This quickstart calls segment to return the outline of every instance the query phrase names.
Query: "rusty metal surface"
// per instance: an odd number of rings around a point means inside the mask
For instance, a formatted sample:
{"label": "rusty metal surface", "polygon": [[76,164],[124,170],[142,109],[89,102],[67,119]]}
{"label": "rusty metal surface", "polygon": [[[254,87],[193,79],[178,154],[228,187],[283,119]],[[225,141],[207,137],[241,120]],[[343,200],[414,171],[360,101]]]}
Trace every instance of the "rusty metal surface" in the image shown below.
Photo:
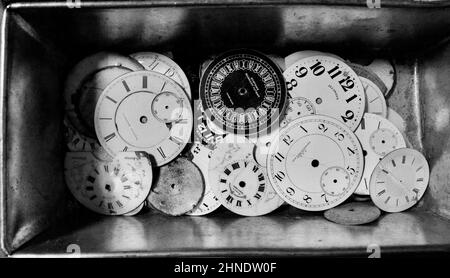
{"label": "rusty metal surface", "polygon": [[255,217],[240,217],[223,211],[208,217],[172,217],[148,212],[135,217],[99,217],[59,229],[35,239],[13,256],[17,257],[50,256],[67,255],[67,247],[73,244],[79,245],[81,257],[106,256],[238,256],[243,254],[253,256],[319,256],[338,255],[368,256],[367,247],[375,244],[381,248],[381,256],[385,254],[411,250],[450,252],[450,222],[430,214],[418,211],[393,214],[385,214],[377,221],[371,224],[360,226],[344,226],[327,221],[319,214],[304,212],[294,209],[285,209],[269,216]]}
{"label": "rusty metal surface", "polygon": [[424,127],[423,138],[423,145],[431,167],[430,180],[428,191],[424,198],[425,208],[435,212],[450,219],[450,112],[450,44],[444,44],[425,54],[419,65],[421,102],[420,106],[423,116],[422,122]]}
{"label": "rusty metal surface", "polygon": [[[6,59],[2,59],[2,137],[2,157],[1,231],[3,246],[11,253],[76,206],[66,191],[62,173],[63,150],[62,137],[62,85],[69,68],[81,58],[98,50],[116,50],[128,53],[149,49],[156,51],[172,50],[183,68],[196,72],[203,58],[228,48],[249,47],[283,56],[295,50],[313,48],[338,54],[345,57],[385,55],[394,57],[398,74],[397,86],[388,102],[407,122],[406,134],[414,147],[425,152],[430,161],[431,175],[430,187],[419,207],[449,218],[450,175],[449,117],[449,67],[450,1],[438,1],[433,4],[415,1],[387,1],[384,9],[368,9],[359,1],[325,1],[330,6],[318,5],[319,1],[249,1],[234,1],[190,1],[183,5],[173,1],[127,1],[83,2],[86,8],[68,9],[64,1],[44,3],[14,3],[8,11],[7,33],[3,32],[2,50]],[[202,252],[199,248],[219,254],[223,250],[264,252],[265,248],[287,254],[291,248],[301,253],[311,250],[358,250],[369,240],[373,238],[392,248],[414,247],[423,248],[433,247],[440,248],[448,245],[449,225],[445,220],[420,212],[387,216],[375,227],[361,227],[349,228],[334,226],[317,216],[304,217],[283,215],[251,219],[225,217],[168,219],[161,216],[130,218],[101,218],[85,226],[75,225],[76,230],[66,230],[59,226],[55,235],[44,235],[44,240],[24,249],[21,254],[57,252],[70,240],[82,240],[90,254],[114,252],[109,255],[128,254],[163,255],[180,253],[191,254]],[[183,227],[175,236],[161,230],[154,235],[147,229],[162,222],[164,229],[175,232],[178,226]],[[120,243],[120,236],[107,231],[108,227],[121,231],[130,241],[129,245]],[[276,231],[292,233],[292,239],[275,236]],[[251,239],[245,236],[240,224],[254,232]],[[104,233],[107,237],[104,241],[94,238],[94,232]],[[184,242],[183,232],[190,234],[192,244]],[[269,236],[262,234],[262,225],[268,225]],[[274,247],[262,240],[276,240]],[[317,234],[309,225],[323,231]],[[116,245],[108,241],[118,237]],[[139,235],[142,225],[146,235]],[[204,225],[207,232],[198,232]],[[393,238],[383,233],[394,233]],[[293,233],[298,231],[305,239]],[[398,231],[407,233],[403,238]],[[441,48],[431,47],[439,43]]]}

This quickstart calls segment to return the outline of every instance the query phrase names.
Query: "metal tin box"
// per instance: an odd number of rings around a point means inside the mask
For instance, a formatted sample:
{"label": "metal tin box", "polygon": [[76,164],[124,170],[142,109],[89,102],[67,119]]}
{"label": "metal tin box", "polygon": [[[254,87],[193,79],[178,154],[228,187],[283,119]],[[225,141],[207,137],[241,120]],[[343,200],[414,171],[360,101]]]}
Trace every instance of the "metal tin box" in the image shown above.
{"label": "metal tin box", "polygon": [[[1,250],[7,255],[18,257],[39,256],[73,256],[67,252],[80,251],[79,256],[232,256],[253,255],[315,256],[340,255],[369,256],[376,246],[381,249],[381,255],[423,252],[450,252],[450,1],[383,0],[379,1],[353,0],[304,0],[278,1],[266,0],[144,1],[3,1],[1,40],[0,124],[1,160],[0,222]],[[431,175],[429,187],[422,201],[413,209],[403,213],[385,214],[375,224],[351,227],[334,224],[325,220],[321,215],[287,208],[264,217],[245,218],[222,212],[206,217],[167,217],[149,212],[133,217],[101,217],[83,212],[67,191],[63,176],[64,160],[62,86],[69,69],[82,58],[97,51],[112,50],[127,53],[146,50],[171,51],[188,74],[193,88],[198,88],[198,69],[202,61],[211,54],[236,47],[247,47],[284,56],[300,49],[316,49],[362,60],[377,56],[391,57],[396,64],[397,77],[395,90],[388,100],[388,105],[396,110],[406,120],[407,136],[413,147],[423,152],[430,163]]]}

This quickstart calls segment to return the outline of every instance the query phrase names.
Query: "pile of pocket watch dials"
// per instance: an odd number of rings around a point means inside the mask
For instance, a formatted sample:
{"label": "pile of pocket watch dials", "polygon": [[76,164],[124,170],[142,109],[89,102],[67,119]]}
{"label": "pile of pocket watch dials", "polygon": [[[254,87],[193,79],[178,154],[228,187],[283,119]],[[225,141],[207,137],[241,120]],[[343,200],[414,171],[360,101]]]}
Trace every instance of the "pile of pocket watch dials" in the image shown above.
{"label": "pile of pocket watch dials", "polygon": [[300,51],[283,58],[245,49],[226,51],[202,63],[200,70],[199,100],[194,100],[186,74],[169,56],[151,52],[136,53],[129,56],[103,52],[85,58],[74,67],[65,84],[65,121],[68,152],[65,159],[65,176],[68,187],[77,200],[92,211],[108,215],[135,215],[145,206],[169,215],[205,215],[222,206],[239,215],[250,216],[265,215],[286,204],[308,211],[325,211],[325,217],[333,222],[351,225],[368,223],[378,218],[380,211],[399,212],[410,208],[420,200],[428,185],[429,167],[423,155],[410,147],[406,139],[404,121],[395,111],[387,107],[385,99],[394,88],[395,70],[389,61],[380,59],[364,66],[349,62],[333,54],[315,51]]}

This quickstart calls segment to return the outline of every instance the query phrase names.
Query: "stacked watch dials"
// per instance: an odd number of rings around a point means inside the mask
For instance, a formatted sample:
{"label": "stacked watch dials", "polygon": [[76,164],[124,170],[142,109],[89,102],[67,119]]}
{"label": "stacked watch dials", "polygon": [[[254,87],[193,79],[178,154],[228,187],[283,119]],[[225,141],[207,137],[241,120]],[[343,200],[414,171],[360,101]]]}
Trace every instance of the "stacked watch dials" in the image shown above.
{"label": "stacked watch dials", "polygon": [[[168,56],[152,52],[135,53],[128,56],[106,52],[101,52],[85,58],[72,69],[66,82],[64,95],[66,111],[65,123],[66,129],[66,139],[68,150],[65,161],[65,176],[68,187],[78,201],[86,207],[95,212],[108,215],[133,215],[139,212],[145,203],[157,209],[165,208],[161,202],[155,204],[150,196],[158,195],[179,193],[186,183],[177,187],[173,184],[164,185],[178,170],[177,178],[187,175],[197,182],[194,199],[181,214],[191,210],[199,203],[204,191],[202,178],[196,166],[189,161],[185,163],[179,163],[179,155],[190,141],[193,124],[193,117],[190,86],[185,74],[177,64]],[[190,190],[180,198],[192,195]]]}
{"label": "stacked watch dials", "polygon": [[[102,52],[85,58],[74,67],[67,80],[64,95],[66,111],[65,117],[67,152],[65,163],[66,183],[77,200],[92,211],[108,215],[134,215],[146,206],[168,215],[207,215],[221,206],[239,215],[248,216],[265,215],[286,204],[308,211],[327,211],[324,217],[337,223],[353,225],[372,222],[380,215],[379,211],[398,212],[410,208],[420,200],[428,184],[429,172],[427,161],[421,153],[412,149],[405,135],[406,125],[400,115],[387,106],[386,99],[393,90],[395,83],[395,70],[390,61],[379,59],[366,66],[353,63],[333,54],[316,51],[298,51],[284,58],[247,49],[235,49],[212,57],[201,64],[198,96],[192,93],[187,76],[171,57],[153,52],[141,52],[125,56],[114,53]],[[341,204],[351,199],[364,202]]]}

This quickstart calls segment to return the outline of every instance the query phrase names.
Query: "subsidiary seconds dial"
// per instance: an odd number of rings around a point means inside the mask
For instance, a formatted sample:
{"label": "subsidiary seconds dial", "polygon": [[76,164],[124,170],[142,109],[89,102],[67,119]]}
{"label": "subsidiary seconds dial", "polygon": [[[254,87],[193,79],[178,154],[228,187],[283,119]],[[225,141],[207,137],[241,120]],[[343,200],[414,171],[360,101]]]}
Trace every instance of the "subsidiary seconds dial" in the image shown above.
{"label": "subsidiary seconds dial", "polygon": [[362,176],[364,163],[362,148],[355,134],[346,126],[334,118],[321,115],[312,115],[297,119],[288,124],[281,132],[279,139],[272,143],[269,153],[267,166],[269,178],[278,194],[288,203],[298,208],[311,211],[325,210],[334,207],[346,200],[356,189]]}
{"label": "subsidiary seconds dial", "polygon": [[105,89],[100,97],[95,110],[95,130],[100,143],[110,155],[114,156],[119,151],[145,151],[153,156],[157,167],[168,163],[180,153],[190,138],[193,123],[190,103],[183,89],[173,80],[159,73],[148,71],[137,71],[122,76],[115,80]]}

